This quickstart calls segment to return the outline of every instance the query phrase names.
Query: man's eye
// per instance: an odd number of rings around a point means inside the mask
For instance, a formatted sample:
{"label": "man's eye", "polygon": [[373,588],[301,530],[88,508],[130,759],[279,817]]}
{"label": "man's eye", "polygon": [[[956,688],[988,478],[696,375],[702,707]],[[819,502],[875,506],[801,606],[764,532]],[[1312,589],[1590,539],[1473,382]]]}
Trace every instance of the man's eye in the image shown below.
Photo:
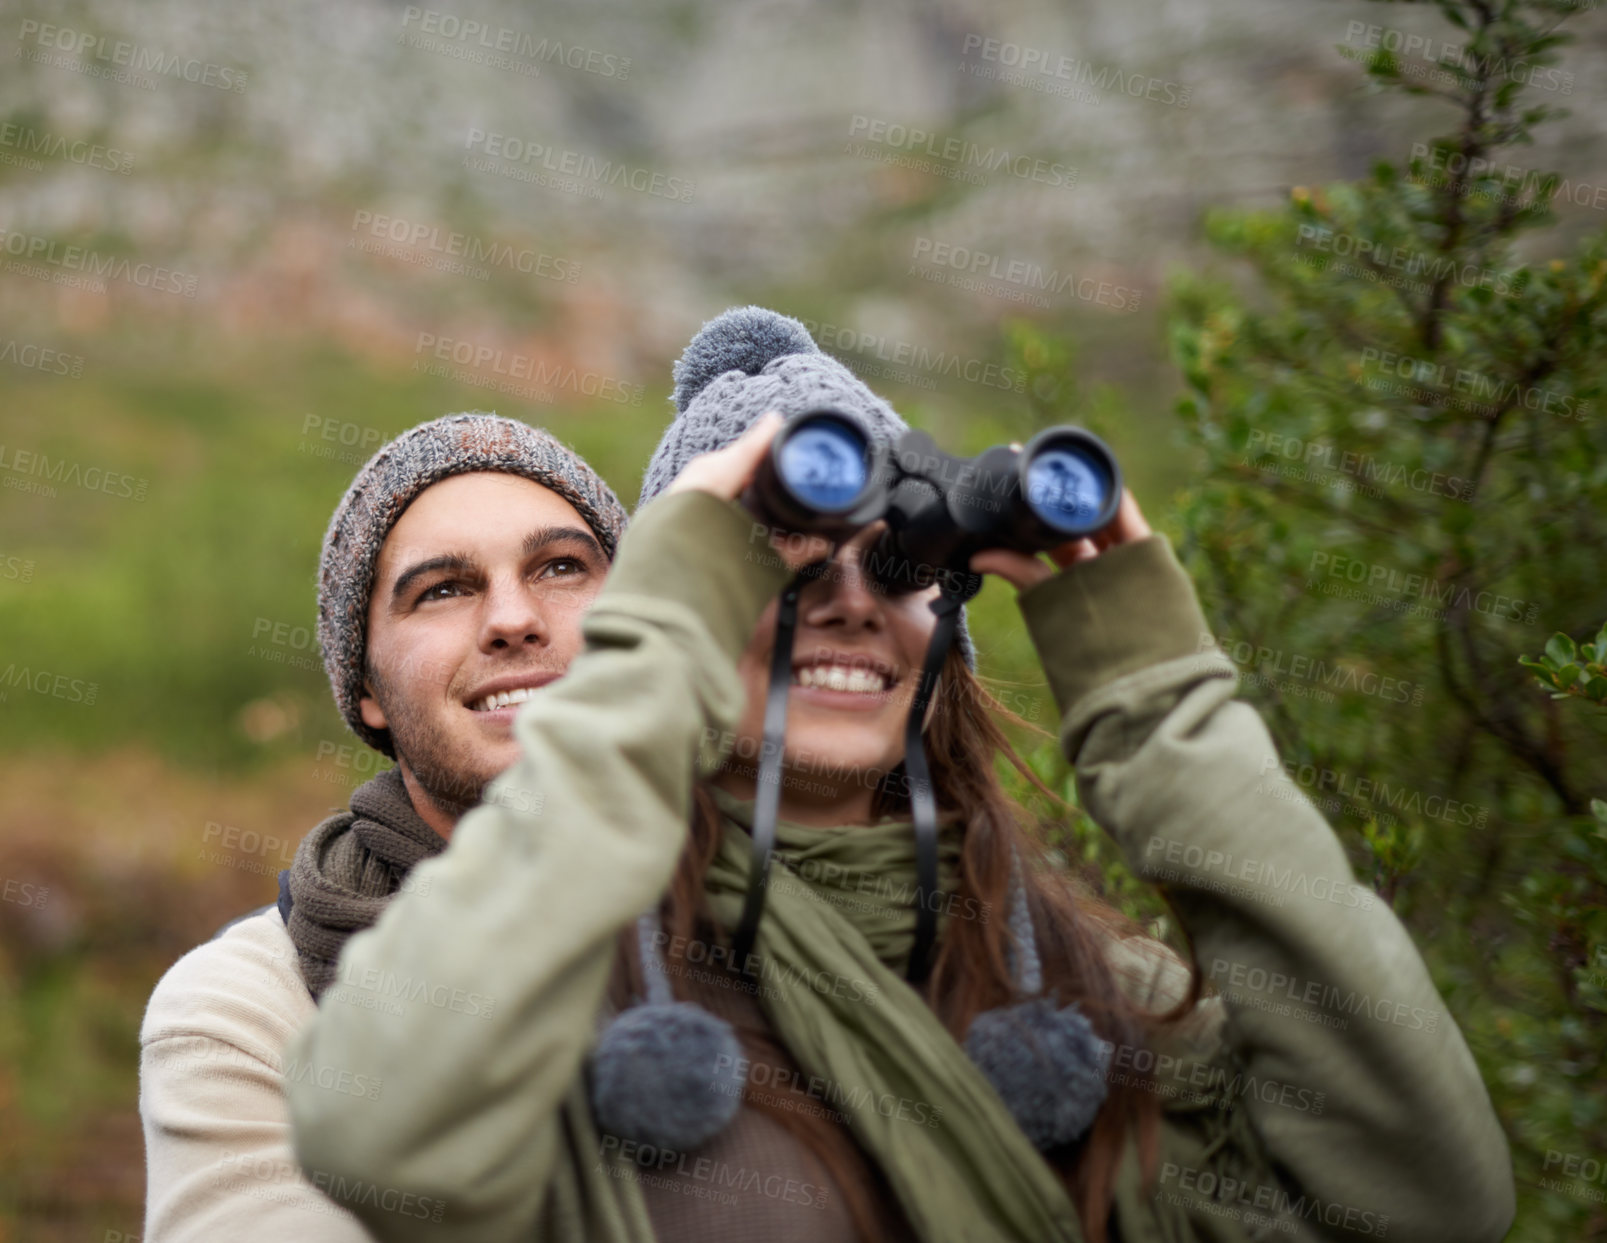
{"label": "man's eye", "polygon": [[586,563],[577,558],[564,557],[555,559],[544,566],[542,572],[542,576],[567,576],[586,572]]}
{"label": "man's eye", "polygon": [[426,588],[417,599],[420,603],[438,599],[448,598],[448,593],[455,594],[459,591],[459,584],[451,580],[446,580]]}

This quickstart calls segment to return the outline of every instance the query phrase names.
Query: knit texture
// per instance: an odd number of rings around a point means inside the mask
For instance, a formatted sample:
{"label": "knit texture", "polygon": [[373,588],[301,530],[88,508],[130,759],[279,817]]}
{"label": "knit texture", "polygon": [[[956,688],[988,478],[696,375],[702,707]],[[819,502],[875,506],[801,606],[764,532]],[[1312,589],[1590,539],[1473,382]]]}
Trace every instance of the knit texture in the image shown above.
{"label": "knit texture", "polygon": [[[909,428],[903,419],[846,367],[820,350],[801,322],[765,308],[749,306],[729,310],[702,326],[674,367],[676,417],[664,433],[645,472],[637,509],[662,492],[690,460],[731,443],[765,412],[775,410],[787,417],[829,407],[857,417],[873,437],[889,445]],[[969,666],[975,669],[975,655],[962,608],[954,640]]]}
{"label": "knit texture", "polygon": [[334,513],[324,539],[319,571],[317,631],[324,662],[338,709],[350,728],[368,744],[395,759],[389,731],[371,728],[360,716],[368,612],[380,550],[386,537],[411,502],[430,485],[450,476],[480,471],[516,474],[545,486],[571,503],[595,534],[610,560],[627,518],[614,492],[580,457],[546,432],[487,412],[470,412],[445,416],[416,426],[380,448],[358,473]]}
{"label": "knit texture", "polygon": [[391,768],[355,789],[349,810],[326,819],[302,839],[288,872],[290,908],[284,922],[296,948],[298,961],[310,992],[316,999],[335,979],[339,954],[348,937],[371,926],[416,864],[445,850],[446,841],[416,813],[399,771]]}

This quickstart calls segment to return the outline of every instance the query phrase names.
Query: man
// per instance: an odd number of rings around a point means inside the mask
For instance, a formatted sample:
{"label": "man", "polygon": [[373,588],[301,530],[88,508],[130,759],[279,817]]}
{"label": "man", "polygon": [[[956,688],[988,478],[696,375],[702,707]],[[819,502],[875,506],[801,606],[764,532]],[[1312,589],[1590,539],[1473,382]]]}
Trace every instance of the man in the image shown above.
{"label": "man", "polygon": [[[147,1149],[146,1241],[354,1243],[370,1238],[345,1206],[391,1192],[303,1176],[292,1157],[285,1082],[312,1081],[356,1104],[385,1090],[378,1077],[297,1064],[284,1051],[327,988],[351,991],[380,1007],[387,1001],[371,980],[339,980],[336,963],[346,936],[372,923],[415,863],[444,849],[458,819],[520,752],[512,726],[520,705],[563,674],[582,646],[580,620],[603,582],[626,518],[614,493],[581,459],[544,432],[491,415],[472,412],[426,422],[382,447],[358,474],[334,513],[323,546],[318,587],[319,638],[336,703],[351,729],[397,764],[353,792],[351,806],[309,832],[282,883],[278,905],[241,920],[176,963],[155,987],[142,1027],[141,1110]],[[490,1008],[489,999],[443,997],[443,1004]],[[428,1214],[432,1206],[415,1202],[398,1210]]]}

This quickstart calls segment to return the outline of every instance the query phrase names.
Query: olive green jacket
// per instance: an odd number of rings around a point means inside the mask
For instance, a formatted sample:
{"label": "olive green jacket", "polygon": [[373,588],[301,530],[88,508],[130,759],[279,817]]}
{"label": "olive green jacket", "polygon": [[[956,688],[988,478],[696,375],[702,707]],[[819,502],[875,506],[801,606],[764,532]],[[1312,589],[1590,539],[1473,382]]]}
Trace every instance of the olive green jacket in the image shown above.
{"label": "olive green jacket", "polygon": [[[1334,832],[1286,774],[1256,711],[1234,699],[1234,666],[1214,650],[1190,581],[1161,537],[1116,547],[1020,594],[1020,606],[1061,713],[1060,737],[1087,810],[1112,836],[1138,874],[1166,889],[1216,995],[1202,1002],[1186,1043],[1161,1052],[1115,1049],[1110,1075],[1153,1073],[1167,1098],[1158,1184],[1141,1187],[1132,1151],[1117,1178],[1116,1223],[1123,1241],[1394,1238],[1416,1243],[1494,1243],[1512,1223],[1514,1192],[1508,1148],[1473,1059],[1403,926],[1369,887],[1359,886]],[[340,978],[289,1051],[298,1064],[360,1068],[386,1086],[360,1109],[307,1079],[287,1084],[297,1157],[308,1173],[404,1191],[446,1206],[430,1217],[356,1207],[369,1231],[382,1240],[514,1240],[549,1237],[554,1166],[579,1143],[571,1119],[621,931],[665,892],[686,836],[694,779],[711,772],[744,703],[735,663],[759,615],[789,576],[740,507],[694,491],[659,498],[637,516],[584,626],[586,651],[515,718],[523,755],[457,825],[451,843],[342,955]],[[1135,995],[1174,1001],[1186,972],[1151,941],[1115,942],[1111,958]]]}

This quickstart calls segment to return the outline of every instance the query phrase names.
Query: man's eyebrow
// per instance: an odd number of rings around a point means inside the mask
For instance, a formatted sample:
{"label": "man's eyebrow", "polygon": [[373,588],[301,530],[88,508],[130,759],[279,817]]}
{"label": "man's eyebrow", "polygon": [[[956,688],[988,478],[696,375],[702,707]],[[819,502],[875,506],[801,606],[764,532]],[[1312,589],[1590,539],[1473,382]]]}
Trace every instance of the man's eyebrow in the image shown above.
{"label": "man's eyebrow", "polygon": [[586,545],[589,552],[598,559],[606,561],[606,557],[600,545],[591,532],[582,528],[564,526],[540,528],[532,532],[525,538],[522,548],[522,554],[526,559],[551,544],[568,540],[578,541]]}
{"label": "man's eyebrow", "polygon": [[[450,570],[465,574],[480,573],[480,567],[472,555],[462,552],[451,552],[432,557],[411,566],[398,576],[390,594],[393,606],[405,595],[408,587],[420,577],[441,570]],[[585,545],[590,553],[599,560],[606,561],[606,556],[594,536],[585,529],[565,526],[538,528],[525,537],[521,549],[521,556],[527,559],[552,544],[567,541],[576,541]]]}
{"label": "man's eyebrow", "polygon": [[452,570],[460,573],[471,574],[479,572],[479,566],[470,554],[458,552],[439,555],[414,564],[398,576],[391,593],[392,605],[400,601],[410,584],[421,576],[441,570]]}

